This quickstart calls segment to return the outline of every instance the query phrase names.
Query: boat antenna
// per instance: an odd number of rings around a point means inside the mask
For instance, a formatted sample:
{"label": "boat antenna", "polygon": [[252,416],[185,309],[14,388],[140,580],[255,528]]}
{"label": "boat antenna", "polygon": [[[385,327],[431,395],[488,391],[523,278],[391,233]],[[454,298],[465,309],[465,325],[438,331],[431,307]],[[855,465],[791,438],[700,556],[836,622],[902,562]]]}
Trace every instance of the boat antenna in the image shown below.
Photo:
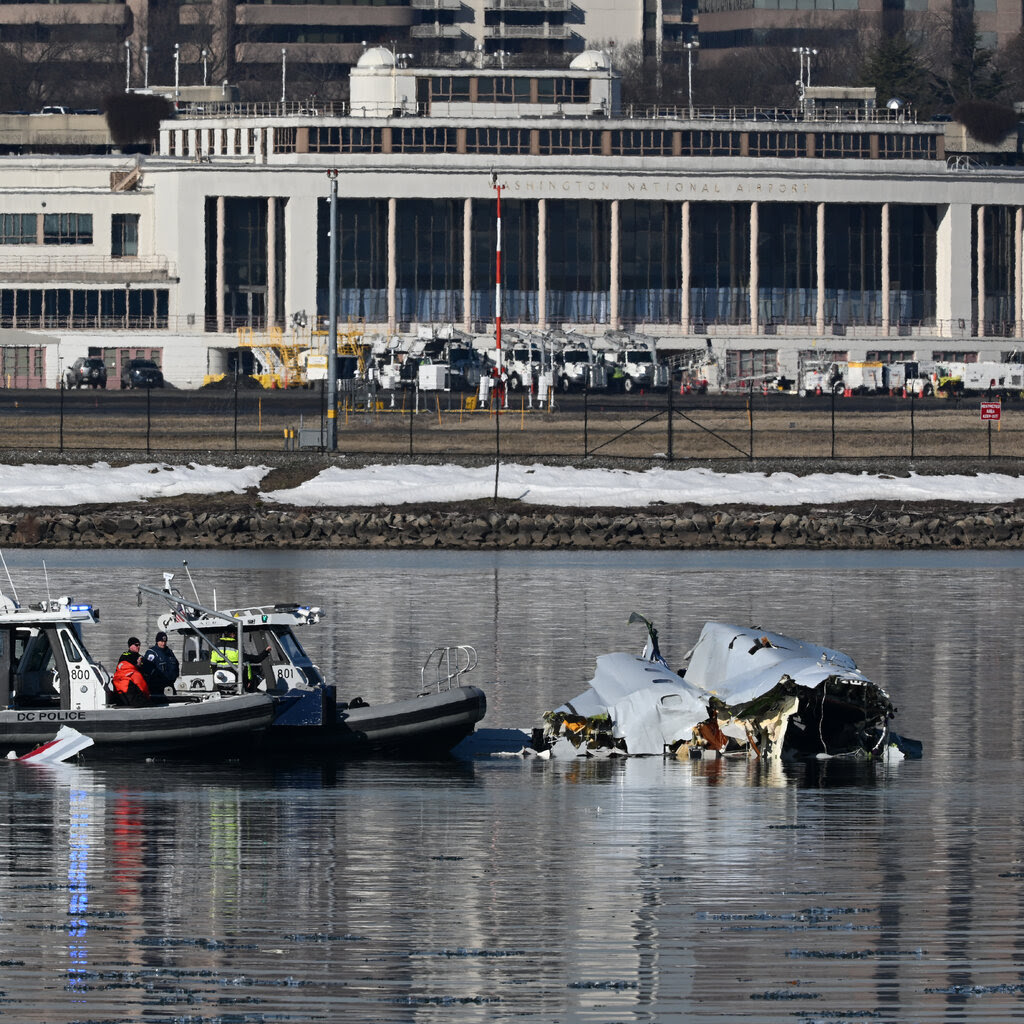
{"label": "boat antenna", "polygon": [[199,601],[198,593],[189,569],[189,566],[187,560],[183,560],[183,565],[193,590],[194,596],[197,602]]}
{"label": "boat antenna", "polygon": [[2,562],[4,571],[5,571],[15,602],[20,604],[14,583],[10,573],[4,556],[2,550],[0,550],[0,562]]}
{"label": "boat antenna", "polygon": [[47,601],[50,602],[50,591],[48,577],[48,573],[45,561],[45,559],[42,564],[47,595]]}

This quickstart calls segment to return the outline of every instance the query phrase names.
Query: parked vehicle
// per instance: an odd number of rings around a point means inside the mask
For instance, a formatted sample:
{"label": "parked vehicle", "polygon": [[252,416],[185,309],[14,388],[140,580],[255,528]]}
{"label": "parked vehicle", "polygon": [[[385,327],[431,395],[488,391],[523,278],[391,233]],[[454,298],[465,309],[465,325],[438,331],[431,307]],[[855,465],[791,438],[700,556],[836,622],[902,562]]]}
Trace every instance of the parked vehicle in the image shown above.
{"label": "parked vehicle", "polygon": [[162,372],[154,361],[146,359],[138,358],[127,361],[121,373],[121,389],[148,388],[164,387],[164,380]]}
{"label": "parked vehicle", "polygon": [[562,392],[586,388],[590,390],[606,389],[608,385],[608,375],[607,366],[603,360],[598,361],[595,357],[592,345],[588,338],[581,341],[570,340],[555,357],[555,381]]}
{"label": "parked vehicle", "polygon": [[1021,396],[1024,392],[1024,363],[972,362],[946,363],[936,367],[936,391],[940,391],[951,397],[958,397],[965,394],[983,394],[1008,398]]}
{"label": "parked vehicle", "polygon": [[107,369],[103,360],[95,357],[83,357],[77,359],[65,373],[65,384],[67,388],[79,388],[83,387],[100,388],[107,388]]}
{"label": "parked vehicle", "polygon": [[669,374],[666,366],[657,362],[653,342],[650,346],[631,344],[615,351],[605,351],[604,356],[612,380],[621,380],[621,389],[628,393],[637,390],[647,390],[667,387]]}
{"label": "parked vehicle", "polygon": [[925,366],[917,361],[903,361],[883,365],[883,380],[885,388],[892,392],[902,392],[919,397],[931,397],[934,393],[934,383]]}

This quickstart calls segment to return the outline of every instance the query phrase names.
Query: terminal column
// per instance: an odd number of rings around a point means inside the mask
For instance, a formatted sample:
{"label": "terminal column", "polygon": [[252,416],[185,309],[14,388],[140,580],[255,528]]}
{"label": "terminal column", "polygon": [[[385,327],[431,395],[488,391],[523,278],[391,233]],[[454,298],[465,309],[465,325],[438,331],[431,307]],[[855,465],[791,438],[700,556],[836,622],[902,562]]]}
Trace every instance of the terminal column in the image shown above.
{"label": "terminal column", "polygon": [[816,317],[816,331],[820,334],[825,332],[825,305],[826,283],[825,235],[826,217],[825,203],[818,203],[816,210]]}
{"label": "terminal column", "polygon": [[387,304],[388,334],[396,334],[397,320],[397,269],[396,232],[397,198],[391,197],[388,201],[387,252]]}
{"label": "terminal column", "polygon": [[610,264],[609,325],[612,330],[618,330],[620,325],[619,308],[620,282],[620,201],[616,199],[611,201],[610,246]]}
{"label": "terminal column", "polygon": [[1015,324],[1014,333],[1017,338],[1024,336],[1024,265],[1024,212],[1024,208],[1018,207],[1015,212],[1015,232],[1014,236],[1015,246],[1014,269],[1015,291],[1014,316]]}
{"label": "terminal column", "polygon": [[467,197],[464,201],[463,260],[463,328],[467,334],[472,332],[472,215],[473,200]]}
{"label": "terminal column", "polygon": [[538,328],[547,329],[546,295],[547,291],[546,256],[547,221],[547,212],[546,199],[538,199],[538,249],[537,254],[538,288]]}
{"label": "terminal column", "polygon": [[276,238],[277,230],[277,205],[275,197],[269,196],[267,202],[267,292],[265,316],[267,330],[276,325],[278,317],[276,296],[277,290]]}
{"label": "terminal column", "polygon": [[216,317],[218,333],[223,333],[225,329],[225,196],[217,196],[216,202]]}
{"label": "terminal column", "polygon": [[883,203],[881,209],[881,329],[883,334],[888,335],[890,328],[890,292],[891,288],[890,271],[890,203]]}
{"label": "terminal column", "polygon": [[759,311],[758,294],[759,290],[758,259],[758,239],[759,225],[758,221],[759,207],[758,201],[753,201],[751,205],[750,213],[749,234],[749,315],[751,333],[755,335],[758,333],[759,321]]}
{"label": "terminal column", "polygon": [[681,251],[681,289],[681,329],[686,335],[692,331],[691,321],[690,290],[691,284],[690,227],[690,200],[684,200],[682,204]]}
{"label": "terminal column", "polygon": [[985,222],[984,218],[985,206],[978,206],[975,211],[977,236],[976,247],[977,272],[976,279],[977,305],[977,338],[985,336]]}
{"label": "terminal column", "polygon": [[948,337],[962,337],[970,327],[972,286],[970,276],[971,245],[971,208],[969,204],[949,204],[939,208],[939,219],[936,235],[936,317],[940,335]]}

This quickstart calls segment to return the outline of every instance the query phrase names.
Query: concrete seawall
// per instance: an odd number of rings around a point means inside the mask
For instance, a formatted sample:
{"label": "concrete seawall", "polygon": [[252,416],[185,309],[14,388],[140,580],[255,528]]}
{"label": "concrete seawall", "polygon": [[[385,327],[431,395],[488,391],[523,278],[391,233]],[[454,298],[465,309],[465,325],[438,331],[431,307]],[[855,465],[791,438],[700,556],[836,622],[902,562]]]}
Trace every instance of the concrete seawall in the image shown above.
{"label": "concrete seawall", "polygon": [[0,513],[0,547],[210,549],[338,549],[433,548],[458,550],[647,549],[1014,549],[1024,547],[1024,509],[1010,506],[987,510],[952,505],[914,510],[876,506],[807,511],[682,509],[670,511],[606,512],[448,510],[432,511],[254,509],[250,511],[137,510],[99,511],[14,510]]}

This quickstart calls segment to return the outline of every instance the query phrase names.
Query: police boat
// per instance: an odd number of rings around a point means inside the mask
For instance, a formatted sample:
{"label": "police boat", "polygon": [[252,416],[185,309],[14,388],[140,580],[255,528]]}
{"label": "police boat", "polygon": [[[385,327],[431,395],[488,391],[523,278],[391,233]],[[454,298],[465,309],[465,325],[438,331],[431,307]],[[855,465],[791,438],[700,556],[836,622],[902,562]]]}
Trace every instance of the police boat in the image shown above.
{"label": "police boat", "polygon": [[466,645],[435,648],[422,666],[417,695],[401,700],[369,705],[362,697],[339,699],[335,683],[326,680],[305,651],[294,630],[314,626],[325,616],[320,606],[279,604],[226,609],[207,608],[171,587],[168,573],[163,590],[139,584],[139,593],[160,597],[170,609],[158,619],[159,627],[179,649],[180,673],[174,690],[190,700],[251,692],[268,695],[274,702],[274,721],[259,742],[267,752],[330,754],[345,757],[381,756],[418,758],[443,756],[473,731],[486,712],[486,696],[481,688],[463,683],[463,677],[477,666],[476,650]]}
{"label": "police boat", "polygon": [[79,603],[66,596],[21,606],[16,600],[0,594],[0,750],[28,750],[50,741],[63,726],[70,726],[93,741],[86,756],[120,755],[145,756],[201,751],[205,756],[240,752],[271,724],[275,705],[265,693],[226,695],[214,701],[175,697],[138,708],[118,704],[109,671],[89,654],[82,628],[99,621],[99,610],[89,604]]}

